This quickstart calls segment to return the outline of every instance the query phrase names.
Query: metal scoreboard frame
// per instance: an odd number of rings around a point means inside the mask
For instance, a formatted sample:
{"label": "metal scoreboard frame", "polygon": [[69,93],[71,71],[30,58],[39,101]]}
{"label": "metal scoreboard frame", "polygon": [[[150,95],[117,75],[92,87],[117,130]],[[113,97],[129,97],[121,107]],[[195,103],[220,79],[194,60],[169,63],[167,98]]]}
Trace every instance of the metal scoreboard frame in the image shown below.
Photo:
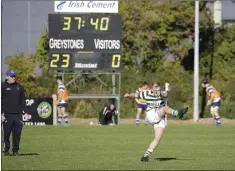
{"label": "metal scoreboard frame", "polygon": [[52,70],[107,70],[114,71],[122,69],[121,43],[122,35],[122,18],[120,14],[60,14],[48,14],[49,31],[48,35],[49,39],[48,41],[49,45],[49,69]]}

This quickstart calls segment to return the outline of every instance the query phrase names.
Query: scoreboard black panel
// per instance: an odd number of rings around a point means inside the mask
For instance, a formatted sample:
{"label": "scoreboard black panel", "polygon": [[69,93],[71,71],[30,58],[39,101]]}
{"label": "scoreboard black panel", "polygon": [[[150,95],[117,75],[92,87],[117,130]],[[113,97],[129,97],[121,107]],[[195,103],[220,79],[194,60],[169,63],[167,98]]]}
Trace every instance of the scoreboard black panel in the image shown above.
{"label": "scoreboard black panel", "polygon": [[69,52],[71,53],[65,52],[62,52],[58,53],[49,53],[50,63],[49,62],[50,69],[63,70],[73,70],[77,69],[82,70],[120,70],[121,68],[121,55],[118,53],[108,53],[90,52],[92,53],[86,52]]}
{"label": "scoreboard black panel", "polygon": [[121,54],[122,23],[121,15],[117,14],[49,14],[49,69],[64,70],[72,70],[76,69],[89,70],[118,70],[122,69]]}

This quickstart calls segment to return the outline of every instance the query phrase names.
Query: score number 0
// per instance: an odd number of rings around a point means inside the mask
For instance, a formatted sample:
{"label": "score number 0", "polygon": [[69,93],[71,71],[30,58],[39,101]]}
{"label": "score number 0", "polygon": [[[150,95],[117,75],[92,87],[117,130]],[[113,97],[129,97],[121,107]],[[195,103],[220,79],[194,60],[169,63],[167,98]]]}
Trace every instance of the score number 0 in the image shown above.
{"label": "score number 0", "polygon": [[119,68],[120,66],[120,62],[121,58],[120,54],[114,54],[112,57],[112,66],[111,64],[112,68]]}

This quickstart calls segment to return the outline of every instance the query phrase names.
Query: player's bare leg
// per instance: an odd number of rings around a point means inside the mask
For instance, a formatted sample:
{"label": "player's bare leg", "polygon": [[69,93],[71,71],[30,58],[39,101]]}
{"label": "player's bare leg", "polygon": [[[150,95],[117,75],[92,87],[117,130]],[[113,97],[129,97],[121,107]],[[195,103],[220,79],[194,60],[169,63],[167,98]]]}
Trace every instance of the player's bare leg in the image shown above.
{"label": "player's bare leg", "polygon": [[[161,120],[159,120],[159,122],[155,124],[154,125],[154,139],[151,143],[149,147],[146,151],[144,155],[141,159],[142,162],[148,162],[149,157],[150,155],[155,149],[159,143],[163,135],[163,130],[164,132],[165,125],[163,126],[159,125],[157,126],[157,124],[161,123]],[[155,112],[155,115],[157,115],[157,118],[163,118],[166,114],[170,115],[177,116],[181,119],[182,119],[184,114],[188,111],[188,107],[180,110],[176,110],[172,109],[168,106],[165,106],[157,110],[157,112]],[[156,125],[157,127],[155,127]]]}
{"label": "player's bare leg", "polygon": [[60,107],[57,107],[58,115],[58,119],[57,124],[60,125],[62,124],[62,113]]}
{"label": "player's bare leg", "polygon": [[142,108],[137,108],[136,119],[136,125],[139,125],[140,120],[140,116],[142,112]]}
{"label": "player's bare leg", "polygon": [[211,109],[211,113],[213,117],[216,122],[216,126],[221,126],[221,122],[220,117],[218,111],[219,107],[215,107],[217,106],[213,107],[212,105]]}
{"label": "player's bare leg", "polygon": [[162,117],[166,115],[166,114],[176,116],[174,117],[178,116],[181,120],[183,118],[184,114],[188,111],[188,107],[178,110],[175,110],[166,105],[166,106],[163,107],[158,110],[158,113],[159,117]]}
{"label": "player's bare leg", "polygon": [[148,161],[148,158],[150,155],[155,149],[159,143],[163,135],[164,129],[165,128],[157,127],[159,128],[154,128],[154,138],[149,147],[146,151],[144,155],[141,159],[141,161],[146,162]]}
{"label": "player's bare leg", "polygon": [[61,107],[61,113],[64,120],[65,126],[68,126],[68,115],[66,113],[66,108],[65,107]]}

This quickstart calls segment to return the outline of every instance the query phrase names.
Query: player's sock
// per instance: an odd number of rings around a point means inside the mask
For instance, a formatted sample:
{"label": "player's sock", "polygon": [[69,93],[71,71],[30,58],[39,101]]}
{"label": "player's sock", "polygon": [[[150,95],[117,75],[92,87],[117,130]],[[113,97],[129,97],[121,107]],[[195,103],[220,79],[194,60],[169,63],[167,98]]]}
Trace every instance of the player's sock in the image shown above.
{"label": "player's sock", "polygon": [[216,116],[213,116],[213,118],[216,122]]}
{"label": "player's sock", "polygon": [[136,117],[136,124],[139,124],[140,118],[138,117]]}
{"label": "player's sock", "polygon": [[172,115],[174,116],[178,116],[178,111],[176,110],[172,110]]}
{"label": "player's sock", "polygon": [[149,157],[153,151],[152,149],[148,148],[145,153],[144,156],[145,157]]}
{"label": "player's sock", "polygon": [[62,115],[58,115],[58,124],[61,124],[62,120]]}
{"label": "player's sock", "polygon": [[220,116],[215,116],[216,124],[219,125],[221,124]]}
{"label": "player's sock", "polygon": [[67,114],[64,114],[63,117],[66,124],[68,124],[68,118]]}

